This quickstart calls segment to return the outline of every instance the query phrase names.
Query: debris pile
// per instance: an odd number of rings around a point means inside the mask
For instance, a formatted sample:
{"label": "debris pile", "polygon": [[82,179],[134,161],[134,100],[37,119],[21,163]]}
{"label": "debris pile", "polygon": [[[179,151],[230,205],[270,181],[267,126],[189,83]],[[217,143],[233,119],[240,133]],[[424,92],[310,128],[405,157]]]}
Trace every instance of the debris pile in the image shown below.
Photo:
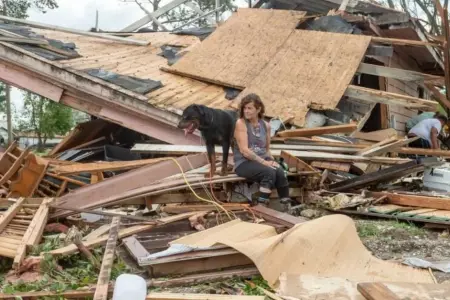
{"label": "debris pile", "polygon": [[[443,66],[440,53],[449,43],[424,40],[416,23],[402,13],[391,15],[392,11],[359,0],[347,5],[358,11],[366,9],[377,10],[374,16],[331,11],[328,16],[310,17],[306,11],[247,9],[240,10],[202,42],[156,45],[142,50],[142,57],[151,57],[159,67],[152,75],[142,79],[141,60],[108,71],[114,58],[86,54],[96,33],[78,37],[79,47],[64,43],[59,45],[74,56],[48,69],[71,72],[78,84],[67,84],[72,92],[59,88],[52,91],[54,98],[101,117],[79,125],[46,155],[41,157],[12,143],[0,157],[0,257],[11,260],[12,269],[5,281],[31,273],[61,275],[70,260],[85,261],[95,272],[96,287],[86,275],[81,289],[72,288],[0,294],[0,298],[33,298],[60,295],[67,298],[86,297],[105,299],[112,293],[115,263],[120,260],[129,272],[143,276],[149,288],[167,288],[260,275],[277,294],[259,287],[259,292],[275,300],[281,297],[306,298],[374,299],[376,293],[399,298],[427,299],[428,295],[442,298],[446,291],[437,284],[431,271],[380,259],[363,246],[351,216],[411,221],[437,228],[450,226],[450,187],[446,181],[450,151],[407,147],[418,138],[405,138],[405,122],[419,111],[435,111],[439,103],[448,108],[449,101],[435,88],[445,85],[448,68]],[[174,127],[182,109],[197,101],[214,108],[237,107],[242,96],[255,92],[263,98],[270,126],[270,153],[282,164],[289,183],[291,203],[281,202],[276,191],[272,192],[268,206],[254,203],[252,199],[259,186],[229,171],[227,175],[210,174],[212,169],[221,170],[221,145],[214,148],[219,162],[213,168],[197,133],[183,137],[182,130]],[[242,296],[242,290],[223,286],[219,295],[150,293],[146,299],[263,299],[259,296]],[[33,53],[56,45],[49,32],[35,38],[30,31],[15,27],[4,27],[3,31],[17,31],[22,37],[10,36],[5,40],[22,45],[34,41]],[[398,28],[418,35],[417,40],[390,38]],[[101,34],[108,42],[148,43]],[[406,57],[413,57],[417,66],[403,68]],[[167,33],[141,33],[167,40]],[[90,51],[104,51],[99,42]],[[72,87],[88,82],[81,92]],[[132,53],[135,49],[123,48],[121,53]],[[421,94],[426,86],[428,95],[426,100]],[[256,55],[262,48],[265,55]],[[256,33],[266,33],[255,39]],[[227,162],[233,167],[233,157]]]}

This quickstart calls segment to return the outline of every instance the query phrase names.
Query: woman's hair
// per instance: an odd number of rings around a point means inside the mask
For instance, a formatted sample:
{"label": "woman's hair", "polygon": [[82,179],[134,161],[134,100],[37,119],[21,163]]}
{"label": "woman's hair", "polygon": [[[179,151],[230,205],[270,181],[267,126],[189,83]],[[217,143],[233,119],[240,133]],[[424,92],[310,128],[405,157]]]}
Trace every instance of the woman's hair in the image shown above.
{"label": "woman's hair", "polygon": [[247,95],[241,100],[240,107],[240,118],[244,118],[244,108],[247,104],[252,103],[253,103],[256,109],[260,109],[258,116],[261,120],[263,118],[265,111],[265,107],[260,97],[253,93],[251,93]]}

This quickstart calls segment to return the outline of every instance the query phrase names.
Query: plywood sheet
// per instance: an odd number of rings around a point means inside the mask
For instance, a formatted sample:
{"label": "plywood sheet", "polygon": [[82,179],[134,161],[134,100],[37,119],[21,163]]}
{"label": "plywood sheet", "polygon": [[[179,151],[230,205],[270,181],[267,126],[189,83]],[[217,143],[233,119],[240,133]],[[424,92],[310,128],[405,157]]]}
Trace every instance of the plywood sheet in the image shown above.
{"label": "plywood sheet", "polygon": [[[175,244],[187,244],[193,247],[208,246],[219,244],[230,246],[249,257],[255,264],[262,275],[271,286],[276,286],[280,275],[284,272],[288,274],[296,274],[339,277],[357,282],[365,281],[369,282],[375,281],[433,283],[432,279],[428,271],[377,259],[365,248],[358,236],[354,222],[351,218],[341,215],[330,215],[311,221],[299,224],[287,231],[278,235],[265,230],[264,225],[235,221],[233,225],[227,224],[221,225],[189,236],[173,242]],[[254,230],[260,227],[260,230]]]}
{"label": "plywood sheet", "polygon": [[[280,277],[280,286],[277,294],[287,297],[293,297],[298,299],[343,300],[366,300],[366,298],[359,293],[357,289],[357,282],[353,282],[342,278],[305,275],[293,276],[295,275],[282,274]],[[416,300],[446,300],[448,296],[450,286],[445,284],[416,283],[396,282],[384,282],[382,283],[401,299]]]}
{"label": "plywood sheet", "polygon": [[245,87],[256,77],[294,30],[301,18],[305,16],[305,12],[282,10],[244,9],[239,9],[220,27],[216,31],[193,50],[187,54],[169,69],[180,74],[214,83],[235,87]]}
{"label": "plywood sheet", "polygon": [[334,109],[340,100],[351,81],[365,53],[370,42],[370,37],[365,36],[301,30],[296,30],[291,34],[282,47],[259,74],[235,100],[235,105],[239,103],[244,96],[253,93],[258,94],[266,105],[266,114],[275,117],[290,112],[294,117],[293,123],[300,126],[304,124],[305,116],[310,106],[319,109]]}

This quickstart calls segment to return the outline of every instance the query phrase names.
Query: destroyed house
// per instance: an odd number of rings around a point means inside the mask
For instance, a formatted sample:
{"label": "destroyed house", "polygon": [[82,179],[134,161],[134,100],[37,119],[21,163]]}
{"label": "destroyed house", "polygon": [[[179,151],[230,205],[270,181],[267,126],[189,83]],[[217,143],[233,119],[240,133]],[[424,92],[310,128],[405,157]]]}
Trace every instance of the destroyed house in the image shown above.
{"label": "destroyed house", "polygon": [[[39,24],[16,20],[24,25],[3,24],[1,30],[4,39],[0,44],[0,79],[13,85],[167,143],[199,145],[199,135],[184,136],[176,127],[182,110],[190,104],[202,104],[215,108],[236,108],[240,99],[250,91],[259,93],[268,107],[267,117],[283,119],[296,126],[304,126],[310,109],[317,110],[325,114],[328,125],[357,121],[362,132],[393,127],[400,135],[404,135],[406,121],[420,110],[435,111],[437,102],[427,100],[437,91],[433,84],[442,85],[443,64],[439,52],[430,41],[426,40],[423,27],[403,13],[372,5],[346,6],[346,14],[317,17],[309,16],[319,12],[306,4],[331,2],[330,1],[302,1],[301,5],[282,6],[278,1],[264,4],[282,9],[241,9],[203,41],[197,36],[164,32],[107,34],[103,33],[78,33],[45,29]],[[327,13],[324,5],[320,13]],[[273,79],[283,77],[279,83]],[[280,47],[287,44],[293,47]]]}

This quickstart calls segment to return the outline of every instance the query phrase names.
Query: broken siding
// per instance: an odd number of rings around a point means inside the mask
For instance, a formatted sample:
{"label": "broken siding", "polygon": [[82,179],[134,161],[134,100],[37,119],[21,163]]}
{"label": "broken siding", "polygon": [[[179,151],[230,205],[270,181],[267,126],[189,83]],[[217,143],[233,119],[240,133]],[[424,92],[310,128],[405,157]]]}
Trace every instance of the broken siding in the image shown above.
{"label": "broken siding", "polygon": [[[411,118],[417,115],[418,111],[415,109],[411,109],[405,106],[401,106],[389,105],[389,117],[390,127],[394,128],[400,136],[405,136],[405,126],[407,121]],[[390,92],[407,95],[415,97],[419,97],[419,85],[415,82],[408,82],[390,78],[386,78],[387,91]],[[389,67],[416,71],[420,71],[420,70],[415,63],[400,55],[395,51],[393,56],[389,62]],[[424,92],[424,98],[429,99],[426,89]]]}

